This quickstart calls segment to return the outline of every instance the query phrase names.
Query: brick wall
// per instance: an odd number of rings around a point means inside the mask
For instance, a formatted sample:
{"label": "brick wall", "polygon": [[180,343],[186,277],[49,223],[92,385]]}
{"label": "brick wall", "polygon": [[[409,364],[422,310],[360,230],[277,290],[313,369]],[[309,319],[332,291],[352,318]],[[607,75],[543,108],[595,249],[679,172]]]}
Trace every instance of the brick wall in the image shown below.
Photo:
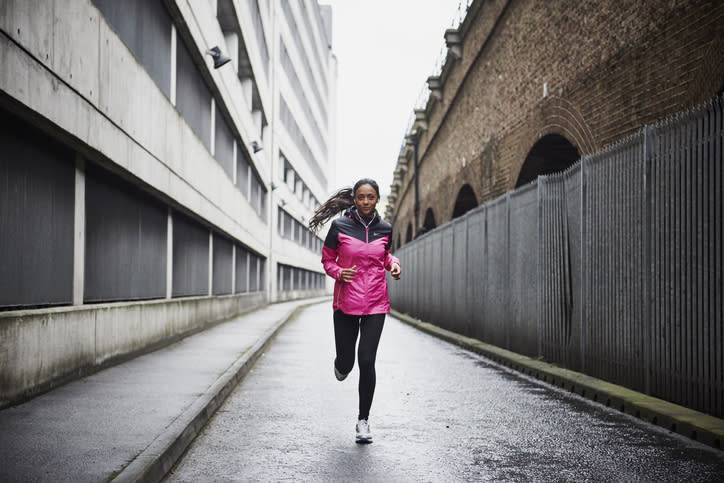
{"label": "brick wall", "polygon": [[[463,57],[447,68],[441,101],[428,105],[428,129],[421,137],[419,149],[420,225],[428,208],[433,210],[438,225],[450,221],[458,192],[465,183],[472,187],[480,204],[512,189],[529,150],[543,135],[555,133],[564,136],[581,154],[592,153],[648,124],[712,98],[724,85],[724,1],[627,0],[605,1],[558,0],[554,2],[531,0],[477,0],[464,25]],[[405,230],[413,218],[414,190],[412,165],[404,176],[393,212],[394,229],[404,243]],[[548,93],[544,98],[544,83]]]}

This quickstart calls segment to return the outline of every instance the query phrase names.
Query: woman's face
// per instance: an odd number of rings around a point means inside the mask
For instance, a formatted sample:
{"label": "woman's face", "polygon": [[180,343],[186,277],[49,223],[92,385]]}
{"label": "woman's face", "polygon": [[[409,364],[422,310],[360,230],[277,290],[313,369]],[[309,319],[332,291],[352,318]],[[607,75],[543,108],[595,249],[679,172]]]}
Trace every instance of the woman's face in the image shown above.
{"label": "woman's face", "polygon": [[378,197],[376,192],[372,186],[368,184],[363,184],[356,189],[355,196],[355,202],[358,211],[362,216],[369,217],[375,212],[377,201],[378,203]]}

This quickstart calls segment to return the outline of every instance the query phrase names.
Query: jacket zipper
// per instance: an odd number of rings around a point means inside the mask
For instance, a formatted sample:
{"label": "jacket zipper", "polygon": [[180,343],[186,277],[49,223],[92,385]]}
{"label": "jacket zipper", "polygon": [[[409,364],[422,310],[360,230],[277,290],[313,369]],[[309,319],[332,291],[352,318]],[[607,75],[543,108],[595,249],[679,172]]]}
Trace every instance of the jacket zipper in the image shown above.
{"label": "jacket zipper", "polygon": [[369,225],[370,227],[375,218],[373,216],[372,220],[370,220],[369,224],[366,224],[359,218],[354,217],[356,220],[357,221],[365,227],[366,235],[366,242],[368,245],[369,241]]}
{"label": "jacket zipper", "polygon": [[[373,218],[370,222],[369,224],[365,224],[361,219],[355,217],[357,221],[361,223],[365,228],[366,240],[365,251],[369,250],[369,227],[372,223],[374,220],[374,216]],[[364,283],[365,287],[364,288],[365,293],[367,292],[367,288],[366,284],[367,280],[365,278]]]}

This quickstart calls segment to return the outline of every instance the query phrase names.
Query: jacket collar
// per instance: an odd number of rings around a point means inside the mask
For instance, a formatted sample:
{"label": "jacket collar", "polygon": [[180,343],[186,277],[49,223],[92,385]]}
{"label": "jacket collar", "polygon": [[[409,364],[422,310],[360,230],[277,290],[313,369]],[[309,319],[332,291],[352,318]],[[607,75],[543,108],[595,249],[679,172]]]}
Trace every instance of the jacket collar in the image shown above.
{"label": "jacket collar", "polygon": [[374,225],[380,220],[380,216],[376,210],[369,224],[367,225],[361,217],[361,216],[358,212],[356,205],[349,208],[344,212],[344,216],[352,218],[356,220],[365,226],[370,226]]}

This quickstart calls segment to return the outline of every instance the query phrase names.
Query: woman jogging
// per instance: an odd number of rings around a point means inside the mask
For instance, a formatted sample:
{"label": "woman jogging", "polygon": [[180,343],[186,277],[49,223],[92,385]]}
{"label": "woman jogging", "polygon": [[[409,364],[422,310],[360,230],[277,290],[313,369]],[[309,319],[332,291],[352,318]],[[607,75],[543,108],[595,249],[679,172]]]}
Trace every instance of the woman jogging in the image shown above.
{"label": "woman jogging", "polygon": [[340,190],[317,209],[309,224],[310,229],[316,232],[322,224],[345,209],[344,214],[333,221],[325,240],[322,255],[322,263],[327,274],[335,279],[333,306],[336,355],[334,366],[335,377],[340,381],[345,379],[354,366],[356,341],[359,333],[358,362],[360,372],[359,387],[359,412],[356,427],[356,443],[371,443],[372,439],[368,419],[376,383],[375,362],[378,345],[383,327],[385,316],[390,310],[385,271],[389,270],[394,279],[400,279],[401,271],[399,260],[388,252],[392,242],[391,225],[380,218],[376,211],[376,205],[379,199],[379,189],[377,183],[370,179],[361,179],[353,187]]}

